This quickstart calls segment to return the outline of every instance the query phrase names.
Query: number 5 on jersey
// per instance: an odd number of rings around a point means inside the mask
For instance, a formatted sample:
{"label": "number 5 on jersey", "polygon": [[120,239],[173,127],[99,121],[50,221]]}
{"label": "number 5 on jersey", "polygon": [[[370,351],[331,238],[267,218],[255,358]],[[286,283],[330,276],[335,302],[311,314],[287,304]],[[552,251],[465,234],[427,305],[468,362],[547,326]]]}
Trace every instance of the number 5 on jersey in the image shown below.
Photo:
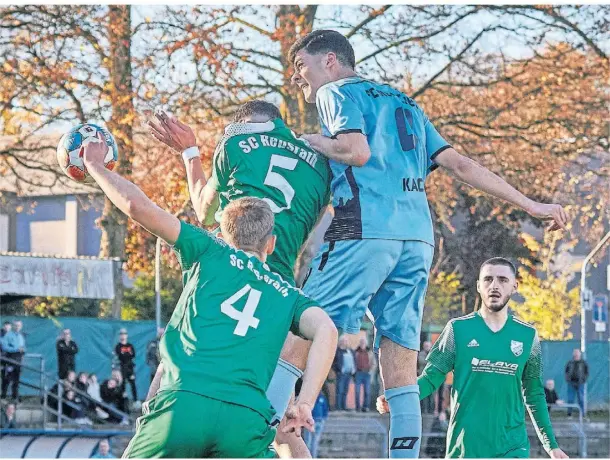
{"label": "number 5 on jersey", "polygon": [[[257,329],[260,320],[254,317],[255,311],[260,301],[262,292],[254,289],[248,284],[221,303],[221,312],[238,322],[233,332],[234,334],[242,337],[246,335],[250,327]],[[245,305],[242,311],[238,311],[233,305],[246,295],[248,296],[246,300]]]}
{"label": "number 5 on jersey", "polygon": [[281,175],[273,170],[274,167],[291,171],[295,169],[298,163],[298,159],[284,157],[279,155],[271,155],[270,165],[263,184],[277,189],[281,191],[284,196],[286,205],[284,208],[279,206],[269,198],[264,198],[263,201],[267,202],[274,214],[280,213],[282,211],[290,208],[295,192],[289,182]]}

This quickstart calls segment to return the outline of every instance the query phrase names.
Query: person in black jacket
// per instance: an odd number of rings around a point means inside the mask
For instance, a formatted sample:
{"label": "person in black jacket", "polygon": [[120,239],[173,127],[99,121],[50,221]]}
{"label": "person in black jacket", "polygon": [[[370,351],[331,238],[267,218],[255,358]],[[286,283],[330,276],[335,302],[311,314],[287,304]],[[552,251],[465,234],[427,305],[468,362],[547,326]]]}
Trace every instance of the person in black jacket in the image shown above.
{"label": "person in black jacket", "polygon": [[79,351],[76,342],[73,341],[71,337],[71,333],[70,329],[64,329],[61,336],[56,343],[58,366],[58,375],[60,379],[65,379],[69,371],[75,371],[75,356]]}
{"label": "person in black jacket", "polygon": [[343,334],[339,339],[335,357],[331,368],[336,372],[336,410],[347,410],[346,405],[346,398],[350,384],[356,371],[356,366],[354,353],[348,346],[348,338]]}
{"label": "person in black jacket", "polygon": [[[572,404],[576,398],[584,418],[585,414],[584,401],[584,387],[589,375],[589,370],[586,361],[582,359],[580,349],[573,349],[573,359],[566,364],[565,373],[565,377],[568,387],[568,396],[567,400],[568,404]],[[572,409],[568,407],[568,416],[571,417]]]}
{"label": "person in black jacket", "polygon": [[120,329],[119,342],[115,347],[115,351],[114,352],[120,364],[120,369],[123,379],[124,389],[129,382],[131,390],[134,403],[138,403],[136,384],[135,367],[135,359],[136,355],[134,346],[128,342],[128,334],[126,329]]}

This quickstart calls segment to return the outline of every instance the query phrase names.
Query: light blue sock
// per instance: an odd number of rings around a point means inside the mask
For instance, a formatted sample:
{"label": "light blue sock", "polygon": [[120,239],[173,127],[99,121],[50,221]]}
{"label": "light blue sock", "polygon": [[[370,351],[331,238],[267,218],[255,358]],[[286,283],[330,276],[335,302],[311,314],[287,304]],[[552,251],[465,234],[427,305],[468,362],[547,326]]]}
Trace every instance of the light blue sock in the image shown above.
{"label": "light blue sock", "polygon": [[419,398],[419,389],[418,385],[410,385],[401,387],[389,389],[384,392],[389,406],[390,412],[389,458],[418,458],[420,449],[422,430],[422,422]]}
{"label": "light blue sock", "polygon": [[277,413],[271,421],[271,426],[274,427],[281,421],[286,411],[297,380],[303,375],[302,371],[285,360],[279,359],[277,366],[266,393],[268,399]]}

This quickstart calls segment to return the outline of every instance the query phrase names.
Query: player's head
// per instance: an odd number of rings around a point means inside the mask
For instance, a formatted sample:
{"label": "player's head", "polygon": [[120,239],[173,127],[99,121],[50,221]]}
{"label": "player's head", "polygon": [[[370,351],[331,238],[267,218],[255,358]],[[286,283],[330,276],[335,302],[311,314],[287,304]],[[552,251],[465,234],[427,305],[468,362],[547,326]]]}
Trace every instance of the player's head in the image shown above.
{"label": "player's head", "polygon": [[482,264],[477,282],[477,290],[481,297],[484,307],[494,312],[498,312],[505,308],[512,295],[517,291],[516,270],[514,264],[505,258],[496,257],[486,261]]}
{"label": "player's head", "polygon": [[219,236],[225,240],[228,244],[244,251],[253,253],[258,256],[261,260],[265,261],[267,256],[272,253],[275,247],[276,238],[273,234],[274,224],[274,214],[266,201],[251,197],[244,197],[229,203],[223,212],[220,224],[221,232]]}
{"label": "player's head", "polygon": [[579,348],[573,350],[573,359],[577,361],[581,359],[581,352]]}
{"label": "player's head", "polygon": [[233,122],[238,123],[246,123],[248,122],[261,123],[278,118],[282,118],[279,108],[273,104],[260,100],[254,100],[245,103],[239,107],[233,116]]}
{"label": "player's head", "polygon": [[108,455],[110,449],[109,447],[109,443],[107,439],[104,439],[99,442],[98,451],[98,453],[105,456],[106,455]]}
{"label": "player's head", "polygon": [[318,89],[325,84],[355,74],[355,52],[348,39],[338,32],[330,30],[318,30],[312,32],[296,41],[289,50],[288,60],[294,68],[294,74],[291,80],[293,84],[298,85],[308,103],[314,103]]}

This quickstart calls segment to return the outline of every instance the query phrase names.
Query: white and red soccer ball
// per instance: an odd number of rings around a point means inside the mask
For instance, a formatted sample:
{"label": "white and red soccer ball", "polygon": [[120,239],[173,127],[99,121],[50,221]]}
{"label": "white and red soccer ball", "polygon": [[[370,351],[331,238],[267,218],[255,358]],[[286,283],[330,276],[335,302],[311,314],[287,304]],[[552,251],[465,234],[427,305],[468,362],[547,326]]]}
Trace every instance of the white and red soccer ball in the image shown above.
{"label": "white and red soccer ball", "polygon": [[91,183],[92,181],[87,171],[83,161],[83,146],[90,142],[99,142],[96,136],[99,131],[102,134],[108,149],[104,159],[104,163],[107,169],[111,170],[115,167],[118,160],[118,149],[115,139],[109,131],[95,124],[88,123],[76,126],[61,137],[57,149],[57,156],[58,162],[62,170],[68,177],[77,182],[84,183]]}

